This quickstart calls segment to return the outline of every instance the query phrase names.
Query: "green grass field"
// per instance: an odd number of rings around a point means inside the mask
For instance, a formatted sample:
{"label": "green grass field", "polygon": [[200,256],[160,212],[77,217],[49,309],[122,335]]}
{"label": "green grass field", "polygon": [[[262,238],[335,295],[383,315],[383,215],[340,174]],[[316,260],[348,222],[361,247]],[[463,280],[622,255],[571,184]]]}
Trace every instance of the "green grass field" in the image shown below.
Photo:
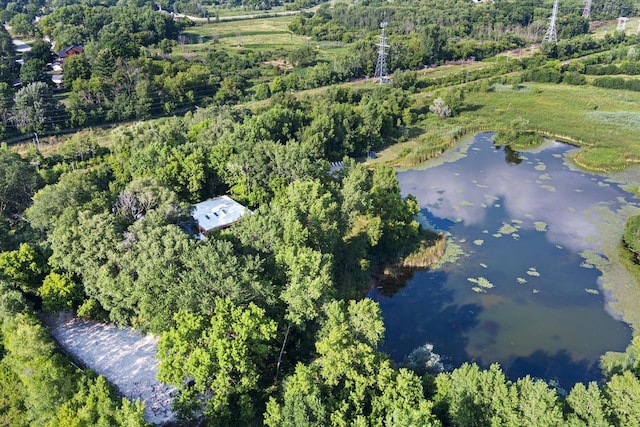
{"label": "green grass field", "polygon": [[[582,167],[596,171],[606,171],[619,170],[631,164],[640,163],[640,139],[638,132],[640,128],[640,93],[631,91],[602,89],[589,86],[575,86],[547,84],[524,84],[519,91],[493,91],[467,94],[464,109],[458,116],[443,120],[432,117],[418,124],[414,131],[416,135],[408,141],[383,151],[378,160],[405,166],[412,166],[433,156],[425,156],[426,152],[433,151],[435,156],[443,143],[464,132],[459,129],[477,130],[482,129],[509,129],[514,122],[525,123],[527,129],[539,131],[547,136],[585,147],[577,152],[575,160]],[[429,104],[432,99],[424,94],[417,94],[420,103]]]}
{"label": "green grass field", "polygon": [[[213,45],[228,48],[232,50],[246,49],[263,50],[272,50],[281,48],[292,49],[310,43],[308,38],[291,33],[288,29],[288,24],[292,20],[292,16],[279,17],[203,24],[188,28],[185,34],[195,39],[202,37],[204,43],[184,46],[194,52],[205,51]],[[180,53],[180,46],[176,51]]]}

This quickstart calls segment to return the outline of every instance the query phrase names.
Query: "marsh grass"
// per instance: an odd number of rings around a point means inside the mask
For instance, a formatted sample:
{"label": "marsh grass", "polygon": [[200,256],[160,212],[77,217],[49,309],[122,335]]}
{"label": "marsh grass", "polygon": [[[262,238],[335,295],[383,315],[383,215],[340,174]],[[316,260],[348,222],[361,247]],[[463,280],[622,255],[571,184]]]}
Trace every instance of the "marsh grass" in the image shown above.
{"label": "marsh grass", "polygon": [[[583,147],[574,154],[576,162],[583,169],[599,172],[617,171],[636,163],[640,163],[640,145],[637,140],[640,118],[640,93],[636,92],[589,87],[548,84],[525,84],[523,88],[516,91],[512,90],[468,93],[465,100],[465,106],[458,116],[443,120],[424,120],[416,126],[418,135],[400,148],[391,151],[381,160],[403,167],[412,167],[438,155],[456,143],[465,134],[486,130],[506,130],[511,128],[513,123],[526,118],[523,130]],[[426,96],[424,92],[416,95],[418,100]]]}
{"label": "marsh grass", "polygon": [[411,251],[402,261],[401,266],[411,268],[427,268],[432,267],[438,263],[444,255],[446,247],[446,237],[442,234],[429,231],[423,230],[418,241],[414,246]]}

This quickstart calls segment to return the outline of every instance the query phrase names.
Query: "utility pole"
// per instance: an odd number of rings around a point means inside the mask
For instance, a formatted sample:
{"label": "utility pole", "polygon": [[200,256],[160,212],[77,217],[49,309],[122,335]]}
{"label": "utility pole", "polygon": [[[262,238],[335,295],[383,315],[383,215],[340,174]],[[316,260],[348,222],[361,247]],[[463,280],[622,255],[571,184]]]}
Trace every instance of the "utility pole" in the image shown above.
{"label": "utility pole", "polygon": [[381,29],[380,42],[376,44],[379,47],[378,52],[378,57],[374,77],[375,78],[379,79],[379,84],[381,84],[389,82],[389,77],[387,72],[386,61],[386,57],[387,53],[386,49],[390,47],[386,42],[386,38],[385,29],[388,25],[387,22],[382,22],[380,25]]}
{"label": "utility pole", "polygon": [[557,37],[556,24],[558,8],[558,1],[560,0],[555,0],[552,14],[549,27],[543,39],[543,42],[557,42]]}

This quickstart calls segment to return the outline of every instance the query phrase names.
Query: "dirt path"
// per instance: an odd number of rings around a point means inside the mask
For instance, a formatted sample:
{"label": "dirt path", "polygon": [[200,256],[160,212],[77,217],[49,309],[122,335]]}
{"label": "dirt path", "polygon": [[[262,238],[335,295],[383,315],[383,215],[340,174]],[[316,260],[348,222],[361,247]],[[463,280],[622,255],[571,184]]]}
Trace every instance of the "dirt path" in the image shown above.
{"label": "dirt path", "polygon": [[157,367],[159,363],[155,356],[157,351],[157,337],[150,335],[144,336],[131,329],[122,329],[110,324],[106,324],[74,318],[69,314],[62,314],[58,316],[48,316],[43,321],[50,327],[53,336],[61,347],[83,365],[104,376],[117,387],[120,393],[131,400],[140,399],[145,402],[145,420],[155,424],[161,424],[165,422],[175,420],[175,415],[172,411],[171,406],[173,399],[174,388],[163,384],[156,380]]}

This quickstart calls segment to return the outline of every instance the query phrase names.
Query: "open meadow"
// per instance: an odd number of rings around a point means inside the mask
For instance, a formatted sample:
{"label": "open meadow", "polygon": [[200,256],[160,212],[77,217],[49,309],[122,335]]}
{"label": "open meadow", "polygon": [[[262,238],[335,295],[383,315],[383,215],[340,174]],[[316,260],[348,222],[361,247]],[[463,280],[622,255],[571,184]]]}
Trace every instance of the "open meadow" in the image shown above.
{"label": "open meadow", "polygon": [[[516,123],[528,130],[540,131],[543,135],[585,147],[577,153],[575,159],[578,164],[592,170],[618,170],[628,165],[640,162],[640,146],[638,142],[638,130],[640,126],[640,93],[631,91],[604,89],[593,87],[526,83],[515,87],[495,84],[489,92],[475,92],[467,94],[462,111],[458,116],[444,120],[432,116],[418,123],[411,131],[409,140],[381,152],[377,160],[403,166],[412,166],[438,154],[456,139],[468,131],[492,129],[496,130],[509,129]],[[424,94],[418,94],[419,102],[427,106],[432,99]]]}
{"label": "open meadow", "polygon": [[174,54],[190,58],[199,55],[205,55],[213,48],[223,48],[232,52],[241,53],[248,49],[256,51],[281,51],[288,52],[304,46],[310,46],[317,50],[318,60],[329,60],[337,53],[344,51],[344,44],[336,42],[314,42],[308,37],[292,33],[288,28],[293,16],[274,17],[246,20],[213,22],[205,24],[199,24],[189,28],[185,31],[185,35],[192,43],[180,45],[174,50]]}

